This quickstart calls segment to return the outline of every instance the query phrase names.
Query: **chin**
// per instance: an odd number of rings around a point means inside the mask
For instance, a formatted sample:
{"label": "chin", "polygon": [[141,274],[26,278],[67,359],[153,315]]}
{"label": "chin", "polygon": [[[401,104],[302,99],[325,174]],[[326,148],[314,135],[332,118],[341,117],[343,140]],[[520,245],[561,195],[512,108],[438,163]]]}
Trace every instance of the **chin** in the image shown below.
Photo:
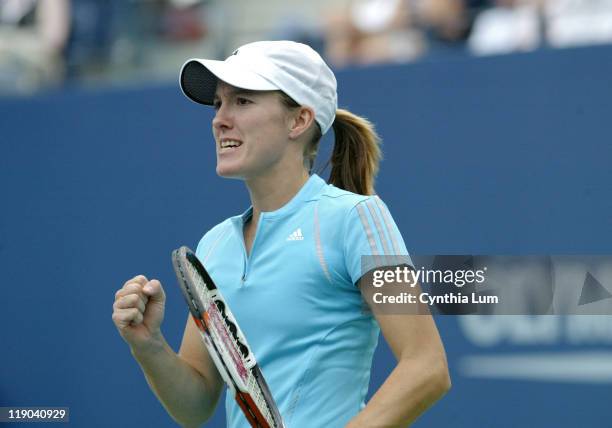
{"label": "chin", "polygon": [[239,168],[224,167],[219,165],[217,165],[216,170],[217,175],[224,178],[243,179],[243,175]]}

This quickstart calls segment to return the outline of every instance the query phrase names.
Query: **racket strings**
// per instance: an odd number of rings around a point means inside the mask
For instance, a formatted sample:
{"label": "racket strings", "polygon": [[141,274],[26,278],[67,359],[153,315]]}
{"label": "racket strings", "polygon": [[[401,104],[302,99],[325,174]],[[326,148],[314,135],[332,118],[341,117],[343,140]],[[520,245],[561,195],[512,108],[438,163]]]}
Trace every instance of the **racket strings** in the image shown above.
{"label": "racket strings", "polygon": [[[269,407],[267,400],[256,377],[253,373],[255,362],[251,355],[248,347],[241,342],[238,327],[232,320],[226,309],[226,305],[222,301],[215,298],[217,293],[214,288],[209,287],[200,271],[188,257],[181,257],[179,265],[183,278],[187,277],[194,286],[197,297],[192,296],[192,302],[202,317],[206,311],[211,314],[212,307],[202,307],[204,302],[210,301],[214,302],[217,316],[211,316],[211,321],[215,321],[219,314],[221,317],[221,321],[225,326],[225,330],[221,327],[217,326],[219,330],[229,331],[230,336],[233,340],[227,346],[231,348],[234,344],[234,352],[236,351],[245,371],[246,377],[243,381],[246,392],[251,398],[257,409],[252,411],[258,411],[272,428],[279,426],[276,422],[272,412]],[[226,350],[233,354],[231,349]],[[238,362],[234,360],[234,365]],[[249,407],[249,403],[244,403]]]}
{"label": "racket strings", "polygon": [[[197,285],[197,291],[202,302],[211,299],[212,299],[216,305],[235,343],[244,359],[246,364],[250,366],[249,360],[250,355],[249,348],[243,344],[239,335],[237,326],[230,318],[227,313],[225,304],[221,301],[213,297],[215,296],[206,296],[205,293],[215,294],[209,292],[208,287],[200,272],[192,263],[187,259],[191,278]],[[204,309],[202,307],[201,313]]]}
{"label": "racket strings", "polygon": [[244,358],[247,359],[250,353],[248,348],[239,339],[237,326],[229,318],[226,313],[225,307],[224,303],[218,300],[214,300],[214,301],[222,316],[240,351]]}
{"label": "racket strings", "polygon": [[272,426],[276,426],[273,423],[274,420],[271,414],[270,410],[263,394],[255,377],[251,374],[249,377],[247,387],[252,396],[254,401],[259,409],[261,410],[264,417]]}

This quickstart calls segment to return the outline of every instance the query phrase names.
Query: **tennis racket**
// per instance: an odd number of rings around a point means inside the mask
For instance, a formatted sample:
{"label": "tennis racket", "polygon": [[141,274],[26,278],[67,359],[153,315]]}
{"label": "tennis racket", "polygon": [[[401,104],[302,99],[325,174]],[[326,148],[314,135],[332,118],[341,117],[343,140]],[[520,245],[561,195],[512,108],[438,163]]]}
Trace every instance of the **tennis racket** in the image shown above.
{"label": "tennis racket", "polygon": [[283,421],[264,378],[245,338],[227,304],[211,278],[194,253],[188,248],[184,246],[172,252],[173,266],[181,289],[195,323],[198,327],[206,347],[220,374],[230,390],[247,419],[253,428],[284,428]]}

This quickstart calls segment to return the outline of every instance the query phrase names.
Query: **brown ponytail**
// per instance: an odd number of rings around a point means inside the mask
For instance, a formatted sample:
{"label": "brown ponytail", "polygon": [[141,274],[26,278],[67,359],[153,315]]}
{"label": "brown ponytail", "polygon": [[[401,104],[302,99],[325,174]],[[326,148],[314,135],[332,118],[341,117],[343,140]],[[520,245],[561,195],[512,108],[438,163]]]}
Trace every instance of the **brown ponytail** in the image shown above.
{"label": "brown ponytail", "polygon": [[337,187],[362,195],[371,195],[375,193],[374,186],[375,178],[378,172],[381,157],[380,140],[371,122],[344,109],[337,109],[336,117],[332,126],[335,134],[335,143],[330,160],[331,170],[329,182]]}
{"label": "brown ponytail", "polygon": [[[337,109],[335,119],[332,126],[334,131],[335,141],[331,157],[321,170],[325,170],[331,164],[331,170],[328,182],[342,189],[355,193],[365,195],[375,195],[374,184],[382,154],[380,148],[380,139],[376,132],[372,123],[366,119],[343,109]],[[309,143],[305,146],[304,157],[305,167],[311,172],[318,150],[319,143],[322,137],[320,128],[317,124]],[[290,109],[297,108],[299,104],[282,92],[280,92],[283,103]]]}

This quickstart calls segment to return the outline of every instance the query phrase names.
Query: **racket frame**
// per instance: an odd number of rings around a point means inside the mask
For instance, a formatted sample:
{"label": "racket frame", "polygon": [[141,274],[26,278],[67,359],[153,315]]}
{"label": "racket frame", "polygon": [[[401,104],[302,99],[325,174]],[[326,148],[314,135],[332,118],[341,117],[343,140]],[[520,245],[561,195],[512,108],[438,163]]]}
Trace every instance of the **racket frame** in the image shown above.
{"label": "racket frame", "polygon": [[[247,341],[229,307],[211,277],[192,251],[184,246],[172,252],[172,262],[180,287],[193,319],[199,331],[206,348],[222,378],[229,388],[242,411],[253,428],[284,428],[282,418],[274,401],[267,384],[248,345]],[[245,382],[250,379],[255,382],[265,402],[272,424],[266,418],[254,399],[249,392],[249,387]],[[188,268],[187,264],[191,265],[204,284],[206,289],[198,292],[198,288],[187,272]],[[230,341],[230,350],[220,345],[224,340],[221,336]],[[248,374],[226,361],[226,359],[247,370]],[[220,331],[216,326],[221,322],[224,328]],[[228,322],[236,328],[230,330]],[[236,362],[237,356],[241,361]],[[244,346],[239,346],[236,342],[240,343]]]}

